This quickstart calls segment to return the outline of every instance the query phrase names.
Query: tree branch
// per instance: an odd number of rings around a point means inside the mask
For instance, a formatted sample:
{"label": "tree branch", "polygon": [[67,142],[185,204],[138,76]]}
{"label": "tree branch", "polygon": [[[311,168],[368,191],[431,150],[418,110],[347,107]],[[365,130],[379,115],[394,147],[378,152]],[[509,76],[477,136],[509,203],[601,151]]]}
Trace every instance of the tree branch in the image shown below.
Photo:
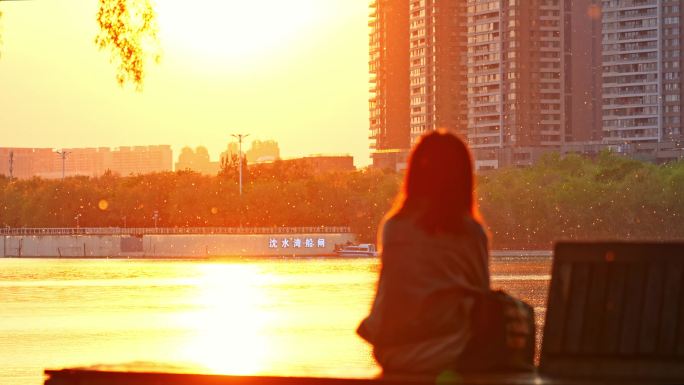
{"label": "tree branch", "polygon": [[100,50],[107,49],[111,51],[111,62],[116,63],[118,67],[116,77],[118,83],[122,86],[128,82],[134,84],[137,90],[141,91],[145,73],[144,68],[146,60],[151,56],[156,63],[160,60],[158,44],[156,15],[150,0],[99,0],[99,9],[97,15],[97,20],[100,30],[95,39],[96,44]]}

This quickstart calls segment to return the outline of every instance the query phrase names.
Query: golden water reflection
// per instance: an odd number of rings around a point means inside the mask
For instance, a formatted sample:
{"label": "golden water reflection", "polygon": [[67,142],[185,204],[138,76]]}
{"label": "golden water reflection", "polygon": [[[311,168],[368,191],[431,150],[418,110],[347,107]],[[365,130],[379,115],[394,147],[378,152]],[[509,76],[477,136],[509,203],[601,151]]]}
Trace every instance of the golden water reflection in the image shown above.
{"label": "golden water reflection", "polygon": [[214,373],[253,374],[264,370],[269,352],[269,346],[264,329],[269,322],[273,322],[273,315],[266,312],[267,296],[263,287],[270,278],[260,272],[259,266],[239,264],[235,265],[224,264],[198,265],[200,274],[194,298],[189,299],[190,303],[196,304],[197,309],[176,315],[179,326],[189,329],[189,337],[186,343],[180,347],[181,355],[187,362],[194,363]]}

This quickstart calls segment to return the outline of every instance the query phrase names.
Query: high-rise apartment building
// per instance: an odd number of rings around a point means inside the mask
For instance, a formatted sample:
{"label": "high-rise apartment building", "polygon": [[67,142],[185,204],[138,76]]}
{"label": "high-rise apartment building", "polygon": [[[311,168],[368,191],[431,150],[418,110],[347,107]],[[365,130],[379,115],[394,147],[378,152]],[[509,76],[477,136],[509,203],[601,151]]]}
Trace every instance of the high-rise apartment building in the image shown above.
{"label": "high-rise apartment building", "polygon": [[[548,150],[564,152],[579,148],[613,147],[616,142],[658,142],[683,140],[681,121],[681,70],[684,66],[680,52],[684,35],[680,0],[376,0],[371,5],[371,133],[374,162],[389,149],[405,149],[403,157],[395,156],[394,161],[404,160],[409,148],[423,132],[443,127],[468,138],[478,167],[491,168],[506,164],[526,165]],[[659,160],[672,157],[656,155]]]}
{"label": "high-rise apartment building", "polygon": [[466,3],[461,0],[411,0],[409,9],[410,111],[410,123],[411,145],[415,144],[416,140],[423,132],[440,128],[446,129],[463,136],[467,136],[466,63]]}
{"label": "high-rise apartment building", "polygon": [[602,114],[601,105],[602,63],[601,52],[602,46],[601,25],[601,0],[569,0],[562,1],[563,11],[562,51],[563,57],[562,65],[563,91],[564,132],[566,143],[581,142],[599,142],[602,137]]}
{"label": "high-rise apartment building", "polygon": [[370,144],[374,165],[383,167],[396,151],[406,150],[410,147],[409,78],[409,0],[372,0],[370,4],[369,24],[370,30],[369,40],[370,48],[369,68],[370,72],[370,96],[369,100],[370,120]]}
{"label": "high-rise apartment building", "polygon": [[603,62],[603,133],[605,142],[657,142],[682,139],[681,113],[682,109],[681,80],[682,58],[680,54],[682,43],[682,3],[678,0],[603,0],[602,6]]}
{"label": "high-rise apartment building", "polygon": [[[374,159],[384,150],[400,148],[407,150],[424,131],[444,128],[468,138],[475,149],[500,148],[506,146],[559,145],[564,141],[562,61],[562,5],[560,0],[376,0],[371,5],[371,58],[370,62],[371,82],[370,123]],[[408,119],[410,129],[408,139],[405,123]]]}
{"label": "high-rise apartment building", "polygon": [[563,140],[561,58],[561,33],[562,29],[560,0],[467,0],[468,50],[468,139],[473,148],[498,148],[509,146],[560,145]]}

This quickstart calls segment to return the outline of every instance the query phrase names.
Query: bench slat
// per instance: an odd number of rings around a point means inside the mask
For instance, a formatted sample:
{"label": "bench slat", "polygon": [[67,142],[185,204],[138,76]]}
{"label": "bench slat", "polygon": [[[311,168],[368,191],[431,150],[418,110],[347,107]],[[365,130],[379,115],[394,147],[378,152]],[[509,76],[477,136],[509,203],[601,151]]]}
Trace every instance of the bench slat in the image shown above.
{"label": "bench slat", "polygon": [[677,349],[677,354],[680,358],[684,357],[684,278],[680,278],[680,293],[679,310],[678,308],[679,316],[679,321],[677,324],[677,332],[678,336]]}
{"label": "bench slat", "polygon": [[661,308],[663,293],[663,286],[665,274],[665,264],[661,263],[654,263],[648,268],[642,317],[639,340],[639,353],[651,355],[656,352],[661,312]]}
{"label": "bench slat", "polygon": [[[665,356],[670,356],[675,354],[675,350],[677,343],[678,315],[678,310],[682,293],[682,285],[684,285],[684,265],[680,263],[669,263],[667,267],[665,274],[663,306],[662,313],[658,346],[658,354]],[[680,321],[678,325],[683,325]]]}
{"label": "bench slat", "polygon": [[634,355],[637,351],[639,331],[641,321],[643,297],[644,297],[645,274],[647,270],[647,266],[642,263],[633,263],[628,266],[626,288],[624,299],[624,310],[622,318],[622,330],[620,338],[620,346],[619,353],[623,355]]}
{"label": "bench slat", "polygon": [[[559,263],[553,267],[553,275],[556,279],[552,281],[547,302],[547,321],[544,327],[544,338],[543,347],[544,353],[553,354],[561,353],[563,340],[565,321],[567,312],[570,282],[572,275],[572,263]],[[554,308],[549,308],[548,303],[554,303]]]}
{"label": "bench slat", "polygon": [[609,279],[607,297],[605,303],[605,311],[603,321],[601,340],[601,352],[605,354],[617,354],[619,348],[620,334],[620,320],[622,319],[623,305],[623,301],[627,271],[627,266],[622,264],[613,264],[609,272]]}
{"label": "bench slat", "polygon": [[588,265],[575,263],[573,266],[573,273],[571,281],[568,313],[566,324],[566,330],[564,345],[564,352],[573,353],[580,353],[580,344],[582,340],[583,326],[589,282],[589,275],[590,271]]}
{"label": "bench slat", "polygon": [[600,340],[605,312],[606,284],[608,281],[608,265],[604,264],[594,264],[592,267],[590,287],[587,299],[586,313],[583,327],[584,329],[582,341],[582,352],[587,353],[598,353],[599,349]]}

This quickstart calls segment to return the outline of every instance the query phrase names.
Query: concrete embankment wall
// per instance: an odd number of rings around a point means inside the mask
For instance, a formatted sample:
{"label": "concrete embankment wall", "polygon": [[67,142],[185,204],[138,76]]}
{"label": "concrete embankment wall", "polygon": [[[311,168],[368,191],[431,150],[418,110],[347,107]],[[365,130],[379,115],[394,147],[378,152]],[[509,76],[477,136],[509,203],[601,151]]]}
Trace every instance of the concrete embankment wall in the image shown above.
{"label": "concrete embankment wall", "polygon": [[70,257],[121,256],[121,236],[65,236],[4,236],[2,248],[3,256],[8,257]]}
{"label": "concrete embankment wall", "polygon": [[355,238],[352,233],[317,234],[309,233],[299,234],[188,234],[132,236],[126,235],[65,235],[1,236],[0,257],[171,257],[195,257],[199,258],[237,256],[309,256],[332,254],[335,244],[354,242]]}

